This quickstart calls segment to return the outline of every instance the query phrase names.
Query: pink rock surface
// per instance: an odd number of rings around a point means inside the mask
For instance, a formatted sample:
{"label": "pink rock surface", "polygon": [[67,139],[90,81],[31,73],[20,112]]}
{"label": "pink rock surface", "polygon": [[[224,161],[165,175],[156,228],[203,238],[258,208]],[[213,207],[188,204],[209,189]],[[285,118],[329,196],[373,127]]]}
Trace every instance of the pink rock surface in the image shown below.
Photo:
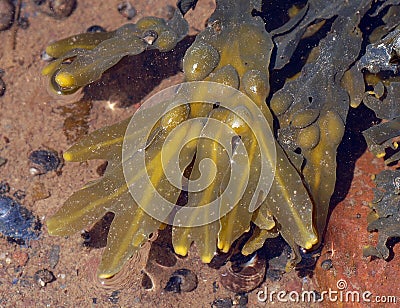
{"label": "pink rock surface", "polygon": [[[362,252],[363,246],[376,244],[377,234],[367,232],[367,216],[370,211],[369,204],[373,198],[373,193],[372,189],[375,185],[371,177],[385,168],[383,160],[376,158],[370,153],[366,151],[356,163],[354,174],[350,189],[345,199],[334,208],[330,217],[325,239],[325,244],[316,267],[316,278],[320,287],[320,291],[338,291],[338,296],[343,295],[342,301],[338,300],[334,303],[344,307],[390,307],[396,305],[392,301],[400,302],[400,286],[398,282],[400,270],[400,244],[394,246],[394,258],[388,262],[378,259],[364,258]],[[331,259],[333,265],[331,269],[325,271],[320,265],[326,259]],[[357,297],[351,297],[349,290],[360,295],[360,300],[356,301]],[[325,305],[331,307],[334,301],[324,300]],[[366,300],[361,299],[364,293]]]}

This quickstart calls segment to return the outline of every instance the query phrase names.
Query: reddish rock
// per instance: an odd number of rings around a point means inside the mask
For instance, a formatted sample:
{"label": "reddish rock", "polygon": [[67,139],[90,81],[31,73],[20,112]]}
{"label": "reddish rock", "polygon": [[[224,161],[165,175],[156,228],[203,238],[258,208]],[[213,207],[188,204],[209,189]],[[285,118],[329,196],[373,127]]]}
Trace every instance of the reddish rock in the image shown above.
{"label": "reddish rock", "polygon": [[15,252],[14,252],[12,256],[12,260],[19,266],[25,266],[29,258],[29,255],[27,253],[20,250]]}
{"label": "reddish rock", "polygon": [[[385,169],[383,160],[375,158],[371,153],[367,152],[356,162],[354,174],[350,189],[345,199],[336,205],[330,217],[325,238],[325,244],[316,267],[316,277],[320,287],[320,291],[338,291],[338,296],[343,295],[342,301],[336,299],[335,304],[344,307],[384,307],[390,307],[396,304],[382,304],[382,300],[388,302],[394,300],[393,295],[397,303],[400,303],[400,286],[398,282],[400,270],[400,244],[394,245],[394,258],[388,262],[383,260],[363,257],[363,245],[376,245],[377,234],[367,232],[367,215],[371,211],[368,204],[372,201],[374,184],[371,176]],[[324,269],[320,264],[328,259],[332,259],[332,267]],[[349,291],[360,295],[360,299],[357,303],[357,295],[352,296]],[[324,302],[326,306],[331,306],[332,302],[326,299]],[[367,300],[362,299],[363,292]]]}

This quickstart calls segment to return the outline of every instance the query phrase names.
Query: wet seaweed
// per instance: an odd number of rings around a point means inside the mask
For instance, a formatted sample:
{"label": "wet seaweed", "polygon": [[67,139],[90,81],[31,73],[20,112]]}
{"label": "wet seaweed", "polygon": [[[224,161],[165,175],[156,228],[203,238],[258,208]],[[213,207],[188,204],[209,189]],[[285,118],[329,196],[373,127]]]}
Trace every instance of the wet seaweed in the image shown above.
{"label": "wet seaweed", "polygon": [[[252,99],[261,110],[267,125],[273,129],[277,161],[274,180],[265,200],[254,214],[247,209],[260,173],[260,148],[267,144],[257,142],[253,132],[239,120],[254,114],[244,106],[232,105],[245,111],[237,119],[215,99],[213,106],[200,103],[187,104],[170,109],[152,129],[151,137],[141,149],[147,153],[146,167],[151,183],[169,202],[176,203],[183,190],[170,185],[164,172],[158,169],[163,144],[169,133],[180,125],[181,140],[175,140],[177,148],[187,138],[204,134],[209,131],[228,140],[231,149],[236,149],[237,141],[242,140],[250,156],[250,178],[244,196],[226,215],[207,225],[187,227],[176,224],[172,227],[172,243],[177,254],[186,255],[192,242],[196,242],[202,261],[208,263],[219,252],[227,253],[234,242],[254,224],[253,231],[240,251],[249,256],[269,239],[281,235],[291,248],[291,264],[301,261],[300,248],[314,249],[321,244],[336,180],[337,152],[344,136],[349,108],[356,108],[362,103],[374,111],[377,117],[389,120],[367,130],[364,134],[370,150],[379,156],[385,155],[386,147],[398,148],[393,138],[398,136],[400,121],[398,102],[399,29],[395,29],[396,7],[400,1],[377,2],[369,0],[345,1],[319,0],[301,1],[283,11],[285,23],[269,28],[270,15],[262,13],[262,1],[239,1],[219,0],[205,30],[199,34],[184,56],[183,69],[186,81],[211,81],[237,89]],[[69,235],[95,223],[109,211],[115,214],[108,234],[107,245],[99,271],[99,277],[108,278],[118,272],[124,264],[158,228],[162,228],[161,222],[142,210],[129,194],[128,186],[143,181],[143,170],[136,171],[134,177],[125,182],[122,161],[123,138],[130,119],[109,127],[103,128],[81,139],[64,154],[65,161],[82,161],[101,158],[109,161],[102,179],[88,184],[69,198],[64,205],[47,223],[50,235]],[[79,34],[52,44],[45,51],[55,58],[42,72],[50,78],[50,86],[60,94],[69,94],[99,78],[126,55],[138,55],[149,49],[164,51],[172,50],[187,34],[188,26],[183,15],[195,6],[197,1],[179,1],[174,17],[168,21],[149,16],[111,32]],[[200,177],[200,160],[211,159],[220,170],[211,185],[199,193],[187,193],[186,207],[195,209],[222,194],[230,161],[219,144],[213,141],[200,140],[184,148],[185,155],[181,155],[180,164],[188,168],[191,180]],[[379,206],[373,210],[380,217],[370,222],[369,230],[378,230],[383,238],[380,243],[398,234],[397,216],[381,216]],[[202,98],[208,90],[199,86],[194,93],[181,87],[173,100]],[[361,26],[363,19],[373,15],[381,24],[376,31],[368,32]],[[235,130],[234,136],[226,135],[211,124],[213,120],[219,120]],[[287,69],[298,56],[302,63],[290,75]],[[271,72],[280,78],[279,87],[270,88]],[[150,208],[155,200],[147,195],[145,209]],[[127,138],[134,141],[138,132],[127,132]],[[166,153],[171,156],[177,149],[168,146]],[[379,245],[379,254],[384,257],[388,253]],[[399,154],[394,154],[387,162],[399,160]],[[200,116],[207,120],[189,122]],[[256,133],[262,130],[251,122]],[[282,8],[276,2],[270,2],[271,6]],[[244,174],[245,166],[238,164]],[[150,108],[149,115],[155,110]]]}
{"label": "wet seaweed", "polygon": [[391,255],[388,243],[390,239],[400,238],[400,170],[384,170],[375,177],[376,188],[374,192],[374,199],[371,205],[372,211],[368,217],[368,232],[378,231],[378,242],[376,246],[377,247],[369,246],[364,247],[363,255],[367,257],[372,256],[388,260]]}

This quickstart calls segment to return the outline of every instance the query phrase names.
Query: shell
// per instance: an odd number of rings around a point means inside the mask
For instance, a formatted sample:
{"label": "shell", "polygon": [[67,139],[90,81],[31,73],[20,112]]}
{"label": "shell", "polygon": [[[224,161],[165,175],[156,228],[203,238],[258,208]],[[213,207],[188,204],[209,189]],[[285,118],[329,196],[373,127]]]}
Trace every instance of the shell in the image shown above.
{"label": "shell", "polygon": [[226,271],[222,272],[220,280],[222,285],[227,289],[236,293],[249,292],[253,290],[259,286],[264,280],[266,268],[266,260],[262,258],[255,254],[249,261],[245,263],[238,266],[238,268],[233,268],[233,263],[229,262]]}
{"label": "shell", "polygon": [[170,292],[180,293],[181,292],[190,292],[197,288],[198,283],[198,279],[197,277],[191,270],[183,268],[184,269],[179,269],[174,272],[171,276],[164,289],[165,291]]}

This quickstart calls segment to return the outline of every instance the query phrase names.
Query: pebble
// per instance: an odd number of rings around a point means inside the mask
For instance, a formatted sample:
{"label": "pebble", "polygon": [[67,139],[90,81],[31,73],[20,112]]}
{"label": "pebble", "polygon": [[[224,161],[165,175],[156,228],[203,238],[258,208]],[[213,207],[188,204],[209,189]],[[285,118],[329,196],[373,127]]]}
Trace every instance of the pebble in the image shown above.
{"label": "pebble", "polygon": [[15,11],[15,7],[12,2],[13,1],[5,0],[0,0],[0,31],[6,30],[8,29],[12,26],[14,18]]}
{"label": "pebble", "polygon": [[6,85],[3,79],[0,77],[0,97],[3,96],[6,90]]}
{"label": "pebble", "polygon": [[129,1],[123,1],[119,4],[118,5],[118,12],[123,16],[129,20],[136,16],[137,12],[136,10]]}
{"label": "pebble", "polygon": [[13,253],[12,258],[18,266],[25,266],[28,261],[29,257],[29,255],[25,252],[21,251],[17,251]]}
{"label": "pebble", "polygon": [[25,279],[21,278],[20,280],[19,278],[19,285],[24,288],[29,288],[31,287],[31,283],[29,279]]}
{"label": "pebble", "polygon": [[52,16],[58,19],[66,18],[67,17],[71,15],[75,9],[77,4],[76,0],[50,0],[49,2],[49,6],[51,13]]}
{"label": "pebble", "polygon": [[34,278],[37,283],[42,287],[47,286],[45,285],[52,282],[56,279],[53,273],[53,272],[50,271],[46,269],[45,269],[37,271],[34,275]]}
{"label": "pebble", "polygon": [[6,164],[7,163],[7,159],[2,157],[0,157],[0,167]]}
{"label": "pebble", "polygon": [[233,307],[233,302],[231,298],[224,298],[222,299],[217,299],[212,302],[211,307],[214,308],[229,308]]}
{"label": "pebble", "polygon": [[50,193],[46,188],[43,182],[36,182],[28,189],[30,190],[29,193],[31,196],[33,201],[36,201],[45,199],[49,197],[50,197]]}
{"label": "pebble", "polygon": [[118,291],[113,291],[109,297],[108,298],[109,301],[113,304],[118,304],[119,299],[118,295],[119,296],[120,291],[116,290]]}
{"label": "pebble", "polygon": [[59,262],[60,250],[60,246],[58,245],[53,245],[51,248],[50,252],[49,250],[48,258],[50,267],[54,269],[58,263]]}
{"label": "pebble", "polygon": [[0,195],[8,193],[10,191],[10,187],[8,183],[4,181],[0,181]]}
{"label": "pebble", "polygon": [[219,287],[219,285],[218,284],[215,280],[212,285],[213,285],[213,293],[216,293],[218,291]]}
{"label": "pebble", "polygon": [[13,195],[14,198],[20,201],[24,199],[26,197],[26,193],[25,192],[21,190],[18,190],[14,192]]}
{"label": "pebble", "polygon": [[85,31],[91,33],[95,33],[106,32],[106,30],[102,27],[98,25],[95,25],[91,26]]}

